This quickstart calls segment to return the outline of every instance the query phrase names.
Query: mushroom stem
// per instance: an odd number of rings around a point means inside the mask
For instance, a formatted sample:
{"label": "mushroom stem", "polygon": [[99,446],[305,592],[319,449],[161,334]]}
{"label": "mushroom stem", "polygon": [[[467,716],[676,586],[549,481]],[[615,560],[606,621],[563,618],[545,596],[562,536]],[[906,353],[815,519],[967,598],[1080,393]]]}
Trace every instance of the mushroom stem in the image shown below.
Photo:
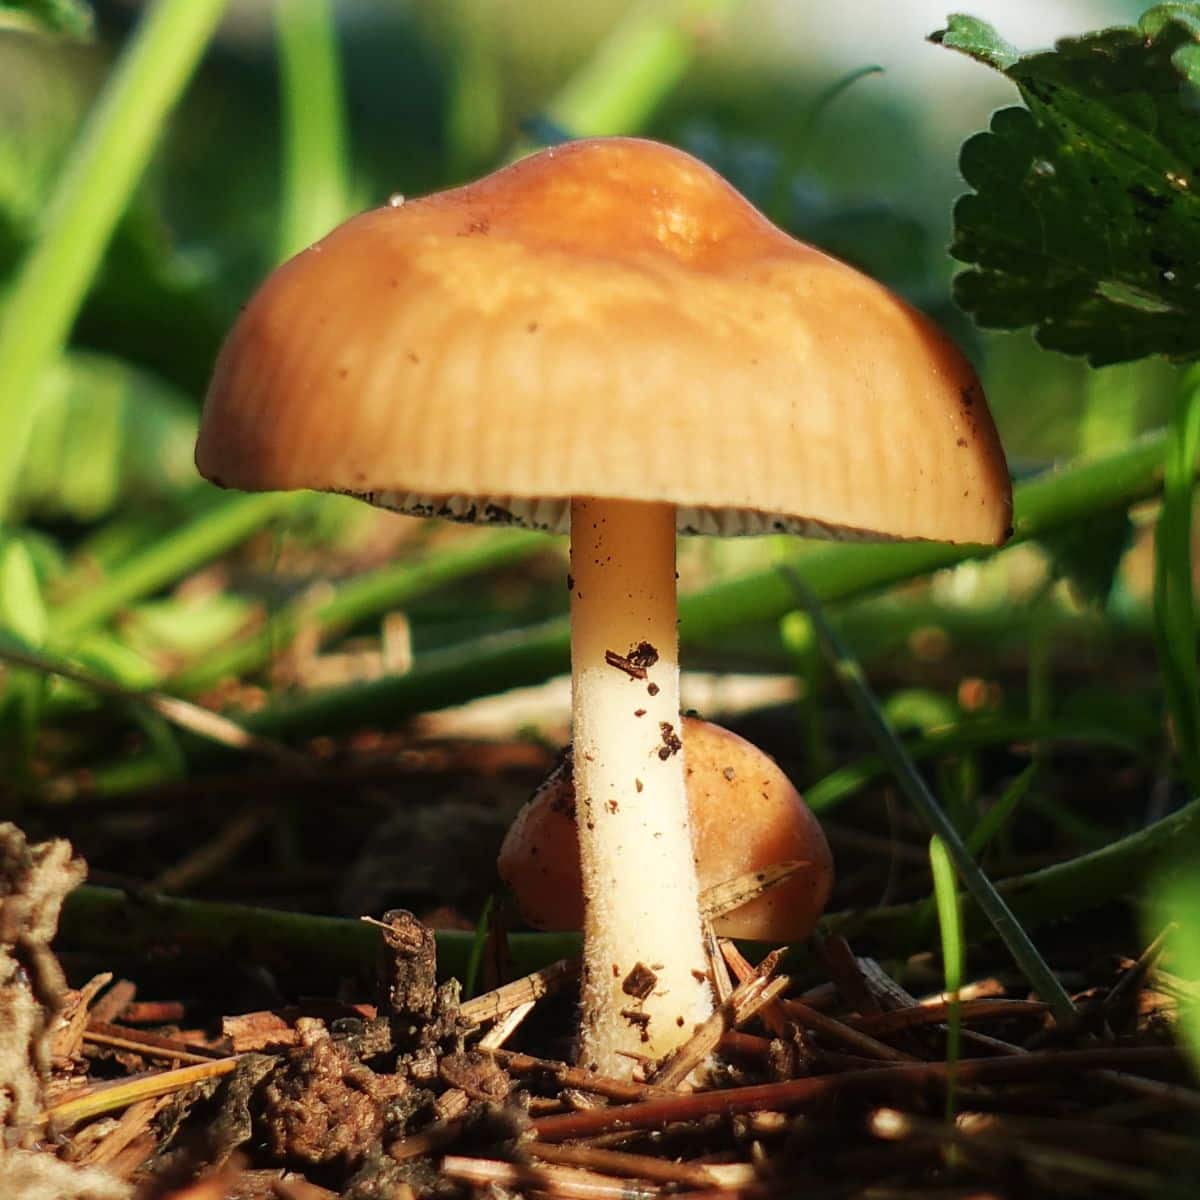
{"label": "mushroom stem", "polygon": [[585,911],[580,1062],[611,1076],[630,1077],[637,1056],[660,1057],[684,1041],[712,1009],[706,973],[680,732],[674,505],[586,498],[573,501],[571,512],[571,577],[574,779]]}

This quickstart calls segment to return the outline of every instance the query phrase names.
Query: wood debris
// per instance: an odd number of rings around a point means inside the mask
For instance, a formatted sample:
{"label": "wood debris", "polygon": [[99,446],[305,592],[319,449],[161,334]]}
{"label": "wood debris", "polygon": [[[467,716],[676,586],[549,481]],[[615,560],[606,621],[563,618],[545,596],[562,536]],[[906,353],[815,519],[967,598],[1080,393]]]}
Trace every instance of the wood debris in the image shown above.
{"label": "wood debris", "polygon": [[[40,1026],[54,1081],[21,1127],[30,1138],[52,1131],[58,1151],[12,1151],[0,1160],[0,1172],[39,1170],[64,1199],[125,1200],[134,1185],[140,1200],[320,1200],[377,1196],[419,1200],[457,1186],[460,1195],[540,1195],[572,1200],[630,1200],[671,1195],[774,1199],[825,1191],[837,1173],[854,1181],[846,1196],[903,1197],[1145,1193],[1164,1188],[1179,1170],[1200,1171],[1200,1153],[1182,1123],[1200,1113],[1200,1092],[1188,1084],[1183,1054],[1143,1020],[1141,997],[1171,991],[1156,950],[1115,964],[1112,985],[1094,988],[1081,1007],[1093,1023],[1046,1038],[1046,1006],[990,976],[962,990],[963,1058],[951,1065],[944,1060],[950,997],[916,998],[874,960],[857,956],[842,937],[815,943],[826,981],[805,967],[803,988],[778,950],[753,963],[730,942],[712,939],[712,973],[733,983],[717,1010],[668,1060],[641,1064],[642,1081],[611,1080],[573,1065],[561,1029],[570,1022],[578,962],[561,960],[460,1004],[457,983],[439,982],[433,933],[409,912],[393,909],[380,920],[375,992],[227,1015],[207,1030],[180,1001],[137,1001],[134,985],[102,974],[60,997],[61,1016]],[[1098,1094],[1117,1119],[1084,1118],[1071,1104],[1079,1086]],[[770,887],[786,868],[738,881],[729,896]],[[948,1124],[942,1111],[952,1075],[962,1112]],[[987,1189],[998,1177],[1018,1180],[1012,1193]],[[628,986],[634,997],[653,981],[634,974]],[[556,1044],[559,1056],[529,1052]]]}

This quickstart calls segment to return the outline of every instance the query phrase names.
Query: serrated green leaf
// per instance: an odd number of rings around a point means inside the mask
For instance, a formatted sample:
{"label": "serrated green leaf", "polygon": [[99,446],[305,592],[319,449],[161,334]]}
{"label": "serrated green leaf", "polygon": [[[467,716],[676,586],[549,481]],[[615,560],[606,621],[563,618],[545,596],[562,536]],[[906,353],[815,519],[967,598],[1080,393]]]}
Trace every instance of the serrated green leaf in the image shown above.
{"label": "serrated green leaf", "polygon": [[991,25],[977,18],[964,14],[953,14],[948,17],[946,29],[936,32],[930,36],[930,41],[959,51],[998,70],[1004,71],[1019,59],[1019,52],[999,35]]}
{"label": "serrated green leaf", "polygon": [[1140,32],[1146,37],[1157,37],[1168,23],[1176,22],[1191,29],[1193,33],[1200,33],[1200,6],[1193,0],[1173,0],[1148,9],[1139,19],[1138,26]]}
{"label": "serrated green leaf", "polygon": [[1189,359],[1200,352],[1200,106],[1193,76],[1200,61],[1200,4],[1162,5],[1146,14],[1139,28],[1114,28],[1059,42],[1053,50],[1012,58],[989,42],[990,30],[980,22],[955,23],[937,39],[995,67],[1016,84],[1027,107],[1003,109],[994,115],[989,132],[971,137],[962,148],[960,168],[973,193],[961,198],[955,208],[954,257],[973,266],[956,279],[955,297],[981,325],[1003,329],[1034,325],[1040,342],[1051,349],[1088,356],[1096,365],[1160,354]]}

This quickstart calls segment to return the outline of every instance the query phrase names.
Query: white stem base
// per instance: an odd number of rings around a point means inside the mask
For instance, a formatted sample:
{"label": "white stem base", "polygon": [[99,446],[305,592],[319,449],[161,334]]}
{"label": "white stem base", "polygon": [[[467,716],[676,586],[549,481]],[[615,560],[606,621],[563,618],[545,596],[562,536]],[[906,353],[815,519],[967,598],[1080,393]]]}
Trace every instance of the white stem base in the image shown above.
{"label": "white stem base", "polygon": [[702,937],[680,735],[674,508],[670,505],[620,501],[576,500],[571,509],[571,582],[574,776],[585,908],[580,1064],[607,1075],[628,1078],[640,1057],[659,1058],[677,1047],[713,1009]]}

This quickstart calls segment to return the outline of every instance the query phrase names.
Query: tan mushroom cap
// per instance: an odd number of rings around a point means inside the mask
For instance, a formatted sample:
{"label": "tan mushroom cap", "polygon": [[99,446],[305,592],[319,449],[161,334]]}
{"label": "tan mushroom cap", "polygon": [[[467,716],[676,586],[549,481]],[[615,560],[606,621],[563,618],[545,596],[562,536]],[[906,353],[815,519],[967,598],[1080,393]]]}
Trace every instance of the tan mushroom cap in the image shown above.
{"label": "tan mushroom cap", "polygon": [[786,236],[706,165],[677,150],[639,139],[577,141],[544,151],[467,186],[361,214],[279,268],[251,300],[224,346],[206,403],[196,459],[201,472],[218,483],[250,490],[308,488],[354,493],[404,511],[563,528],[571,495],[658,501],[679,505],[679,528],[701,532],[794,531],[994,543],[1006,537],[1012,499],[1003,454],[978,381],[964,357],[930,321],[860,272]]}
{"label": "tan mushroom cap", "polygon": [[[681,721],[694,851],[702,890],[781,862],[800,859],[810,865],[782,884],[717,921],[716,931],[725,936],[776,942],[794,941],[808,936],[824,909],[834,881],[830,849],[819,824],[778,764],[751,743],[723,727],[688,716]],[[536,928],[560,930],[581,929],[584,908],[569,761],[551,774],[519,814],[504,841],[499,858],[499,873],[510,888],[525,919]]]}

